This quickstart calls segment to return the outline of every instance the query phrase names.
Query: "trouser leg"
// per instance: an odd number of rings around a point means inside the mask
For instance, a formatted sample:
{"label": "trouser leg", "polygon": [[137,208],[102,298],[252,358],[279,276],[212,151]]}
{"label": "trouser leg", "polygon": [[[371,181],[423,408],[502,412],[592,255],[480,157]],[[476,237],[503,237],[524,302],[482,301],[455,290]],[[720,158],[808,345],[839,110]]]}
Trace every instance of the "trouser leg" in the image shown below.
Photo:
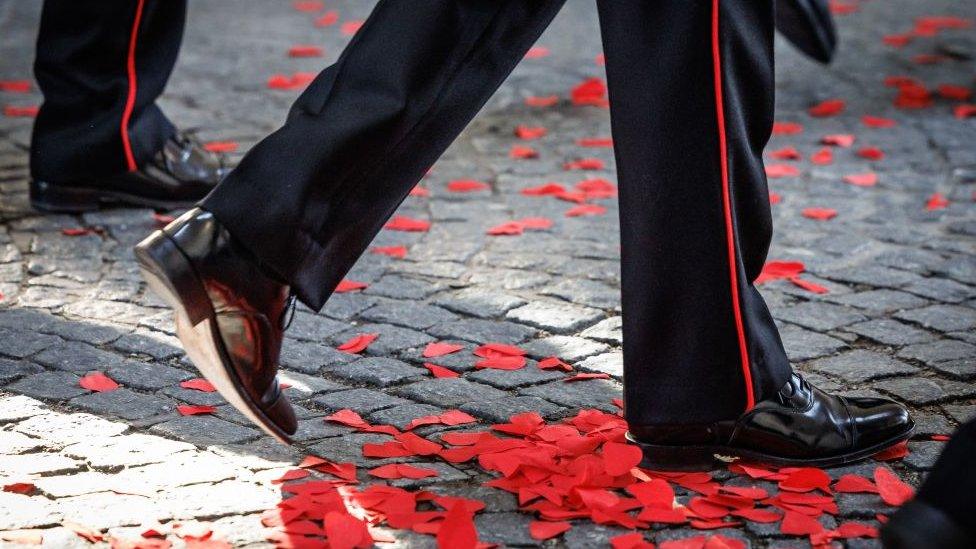
{"label": "trouser leg", "polygon": [[284,126],[256,145],[201,205],[214,214],[243,245],[292,287],[298,298],[318,310],[419,179],[463,129],[521,59],[561,7],[563,0],[431,0],[423,1],[381,0],[337,61],[318,76],[295,103]]}
{"label": "trouser leg", "polygon": [[733,418],[785,384],[791,371],[776,328],[764,302],[752,283],[763,268],[771,236],[769,201],[761,154],[773,122],[772,0],[599,0],[619,186],[622,248],[623,332],[626,418],[633,424],[694,423]]}
{"label": "trouser leg", "polygon": [[45,0],[43,8],[36,52],[35,76],[45,98],[34,126],[31,155],[31,170],[35,179],[56,182],[85,180],[136,169],[150,159],[176,130],[154,103],[163,90],[176,60],[185,21],[186,0]]}

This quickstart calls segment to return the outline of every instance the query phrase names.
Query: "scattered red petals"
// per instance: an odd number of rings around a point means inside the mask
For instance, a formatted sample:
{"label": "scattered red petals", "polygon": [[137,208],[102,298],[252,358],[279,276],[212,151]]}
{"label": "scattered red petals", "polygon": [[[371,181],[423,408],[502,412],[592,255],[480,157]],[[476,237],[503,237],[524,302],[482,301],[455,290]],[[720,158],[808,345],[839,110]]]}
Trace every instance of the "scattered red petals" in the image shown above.
{"label": "scattered red petals", "polygon": [[345,293],[363,290],[368,287],[367,283],[362,282],[343,279],[339,283],[334,291],[336,293]]}
{"label": "scattered red petals", "polygon": [[294,58],[321,57],[325,54],[322,48],[314,45],[294,45],[288,49],[288,56]]}
{"label": "scattered red petals", "polygon": [[821,137],[821,144],[835,146],[845,148],[852,146],[856,139],[855,135],[847,134],[829,134]]}
{"label": "scattered red petals", "polygon": [[550,51],[549,48],[542,46],[534,46],[529,49],[526,53],[524,58],[529,59],[537,59],[546,57],[550,55]]}
{"label": "scattered red petals", "polygon": [[298,480],[309,476],[309,472],[305,469],[293,469],[286,472],[276,479],[272,479],[271,482],[273,484],[282,484],[294,480]]}
{"label": "scattered red petals", "polygon": [[180,405],[176,407],[180,414],[184,416],[211,414],[216,411],[216,407],[209,405]]}
{"label": "scattered red petals", "polygon": [[862,147],[857,151],[857,155],[862,158],[872,161],[879,161],[884,159],[885,154],[880,148],[876,147]]}
{"label": "scattered red petals", "polygon": [[3,491],[6,492],[15,493],[25,495],[32,493],[35,489],[35,485],[33,483],[25,482],[16,482],[12,483],[3,485]]}
{"label": "scattered red petals", "polygon": [[455,193],[461,193],[481,191],[486,190],[490,190],[490,185],[484,182],[474,180],[462,179],[460,180],[456,180],[450,181],[447,185],[447,191]]}
{"label": "scattered red petals", "polygon": [[351,20],[343,23],[340,27],[340,33],[346,36],[352,36],[356,34],[364,24],[364,21],[360,20]]}
{"label": "scattered red petals", "polygon": [[599,138],[581,138],[576,140],[577,146],[592,148],[609,148],[613,147],[613,139],[608,137],[601,137]]}
{"label": "scattered red petals", "polygon": [[478,545],[477,532],[473,520],[473,514],[463,503],[459,502],[454,504],[446,514],[437,533],[437,543],[438,549],[473,549]]}
{"label": "scattered red petals", "polygon": [[846,103],[840,99],[833,99],[829,100],[826,100],[809,108],[808,112],[811,116],[818,117],[827,117],[834,116],[841,113],[845,109]]}
{"label": "scattered red petals", "polygon": [[885,467],[878,466],[874,472],[874,478],[880,497],[886,504],[894,506],[899,506],[903,504],[914,496],[914,489],[902,481],[893,473]]}
{"label": "scattered red petals", "polygon": [[389,464],[372,469],[367,472],[374,477],[391,480],[396,479],[418,479],[438,476],[438,472],[433,469],[428,469],[416,467],[408,464]]}
{"label": "scattered red petals", "polygon": [[896,121],[892,119],[868,115],[862,115],[861,120],[862,124],[868,127],[875,128],[891,128],[897,125]]}
{"label": "scattered red petals", "polygon": [[607,88],[605,82],[600,78],[593,77],[585,80],[576,86],[571,90],[571,100],[574,105],[583,105],[606,106],[610,105],[607,99]]}
{"label": "scattered red petals", "polygon": [[183,381],[179,384],[182,388],[194,390],[209,393],[217,391],[210,381],[203,378],[192,379]]}
{"label": "scattered red petals", "polygon": [[878,179],[877,174],[873,172],[867,172],[863,173],[846,175],[843,179],[846,183],[857,186],[866,187],[876,186]]}
{"label": "scattered red petals", "polygon": [[416,418],[409,423],[404,429],[408,431],[424,425],[430,425],[441,424],[451,426],[473,423],[478,420],[472,416],[459,410],[451,410],[440,414]]}
{"label": "scattered red petals", "polygon": [[774,122],[772,129],[772,135],[793,135],[801,133],[803,131],[803,127],[801,124],[792,122]]}
{"label": "scattered red petals", "polygon": [[305,88],[317,76],[313,73],[301,72],[295,72],[291,76],[280,74],[276,74],[270,77],[267,82],[268,88],[278,90],[297,90]]}
{"label": "scattered red petals", "polygon": [[228,153],[235,152],[239,146],[237,142],[233,141],[212,141],[202,144],[205,151],[216,153]]}
{"label": "scattered red petals", "polygon": [[610,379],[610,375],[606,373],[579,373],[573,376],[565,378],[563,381],[566,382],[575,382],[594,379]]}
{"label": "scattered red petals", "polygon": [[797,167],[787,164],[771,164],[765,166],[765,172],[768,178],[776,179],[786,177],[791,177],[800,175],[800,171]]}
{"label": "scattered red petals", "polygon": [[517,137],[524,140],[531,140],[541,138],[547,134],[547,129],[544,127],[532,127],[523,125],[519,125],[515,128],[514,132]]}
{"label": "scattered red petals", "polygon": [[564,164],[563,168],[566,170],[601,170],[605,168],[605,164],[603,160],[598,158],[584,158],[572,161],[571,161]]}
{"label": "scattered red petals", "polygon": [[607,209],[603,206],[596,204],[582,204],[568,210],[563,214],[567,217],[574,217],[598,215],[602,215],[606,213]]}
{"label": "scattered red petals", "polygon": [[971,89],[965,86],[949,84],[942,84],[937,87],[937,91],[943,98],[958,101],[968,101],[973,97],[973,93]]}
{"label": "scattered red petals", "polygon": [[39,107],[32,105],[25,106],[5,105],[3,109],[3,114],[8,117],[27,117],[31,118],[36,117],[39,111]]}
{"label": "scattered red petals", "polygon": [[351,338],[337,347],[338,350],[353,354],[359,353],[363,351],[375,340],[380,336],[376,333],[366,333],[357,335]]}
{"label": "scattered red petals", "polygon": [[509,152],[509,157],[515,159],[534,159],[539,157],[539,154],[537,150],[531,147],[520,145],[513,145]]}
{"label": "scattered red petals", "polygon": [[119,385],[113,380],[101,372],[92,372],[79,379],[79,385],[85,389],[97,392],[109,392],[118,389]]}
{"label": "scattered red petals", "polygon": [[774,159],[781,160],[799,160],[802,158],[798,150],[792,146],[787,146],[767,153],[768,156]]}
{"label": "scattered red petals", "polygon": [[318,0],[301,0],[293,2],[292,6],[296,11],[305,12],[314,12],[321,11],[324,7],[323,1]]}
{"label": "scattered red petals", "polygon": [[550,521],[532,521],[529,526],[529,533],[532,538],[540,541],[553,538],[564,533],[572,528],[572,524],[568,522],[564,521],[548,522]]}
{"label": "scattered red petals", "polygon": [[463,349],[463,345],[439,342],[432,342],[427,345],[421,355],[425,358],[439,357],[457,352]]}
{"label": "scattered red petals", "polygon": [[385,229],[398,231],[417,232],[424,232],[429,230],[431,224],[428,221],[416,219],[398,215],[393,217],[384,227]]}
{"label": "scattered red petals", "polygon": [[339,12],[336,10],[331,10],[326,12],[322,15],[315,19],[314,26],[321,27],[326,27],[331,26],[338,22],[339,18]]}
{"label": "scattered red petals", "polygon": [[0,80],[0,92],[19,93],[29,93],[32,85],[31,80]]}
{"label": "scattered red petals", "polygon": [[404,246],[378,246],[370,249],[370,253],[378,255],[383,255],[400,259],[406,257],[407,253],[407,248]]}
{"label": "scattered red petals", "polygon": [[460,377],[460,374],[454,371],[444,367],[435,364],[429,363],[424,363],[424,367],[428,369],[435,378],[451,378]]}
{"label": "scattered red petals", "polygon": [[525,99],[525,105],[532,107],[548,107],[556,105],[559,101],[558,96],[554,95],[541,97],[537,96],[530,96]]}
{"label": "scattered red petals", "polygon": [[843,493],[877,493],[878,489],[872,481],[862,476],[854,474],[845,474],[835,483],[834,490]]}
{"label": "scattered red petals", "polygon": [[948,207],[949,203],[948,199],[944,197],[941,193],[936,192],[929,196],[928,200],[927,198],[925,209],[928,211],[931,211],[944,209]]}
{"label": "scattered red petals", "polygon": [[871,457],[874,459],[880,461],[890,461],[899,460],[907,456],[909,453],[906,440],[899,443],[879,452]]}
{"label": "scattered red petals", "polygon": [[797,286],[812,292],[821,294],[828,293],[828,289],[817,284],[802,279],[798,276],[805,271],[805,267],[802,262],[790,261],[778,261],[774,260],[766,263],[755,283],[760,284],[775,280],[785,279]]}
{"label": "scattered red petals", "polygon": [[833,163],[833,151],[829,148],[825,147],[818,150],[818,151],[811,155],[810,159],[811,163],[818,165],[829,165]]}
{"label": "scattered red petals", "polygon": [[574,368],[557,357],[553,356],[554,357],[548,357],[538,361],[537,366],[541,369],[556,369],[568,372],[572,371]]}
{"label": "scattered red petals", "polygon": [[806,208],[802,210],[802,215],[808,218],[818,220],[830,220],[837,216],[837,210],[830,208],[822,208],[812,207],[810,208]]}

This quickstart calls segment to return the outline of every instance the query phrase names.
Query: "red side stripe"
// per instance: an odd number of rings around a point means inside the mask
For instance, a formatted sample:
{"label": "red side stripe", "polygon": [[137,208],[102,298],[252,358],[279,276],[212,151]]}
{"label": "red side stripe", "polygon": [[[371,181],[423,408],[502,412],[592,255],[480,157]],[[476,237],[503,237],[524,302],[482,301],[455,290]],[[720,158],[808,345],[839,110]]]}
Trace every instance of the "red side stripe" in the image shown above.
{"label": "red side stripe", "polygon": [[127,58],[128,93],[121,121],[121,137],[126,160],[129,171],[134,171],[138,168],[133,153],[129,136],[128,127],[132,112],[135,103],[137,90],[137,77],[135,59],[138,32],[144,7],[145,0],[138,0],[135,16],[131,30]]}
{"label": "red side stripe", "polygon": [[722,76],[722,64],[720,42],[719,0],[712,0],[712,42],[713,76],[719,141],[723,204],[727,242],[730,285],[734,317],[737,334],[746,395],[746,410],[753,409],[755,400],[746,338],[740,303],[736,248],[732,212],[728,162],[728,148],[726,132]]}

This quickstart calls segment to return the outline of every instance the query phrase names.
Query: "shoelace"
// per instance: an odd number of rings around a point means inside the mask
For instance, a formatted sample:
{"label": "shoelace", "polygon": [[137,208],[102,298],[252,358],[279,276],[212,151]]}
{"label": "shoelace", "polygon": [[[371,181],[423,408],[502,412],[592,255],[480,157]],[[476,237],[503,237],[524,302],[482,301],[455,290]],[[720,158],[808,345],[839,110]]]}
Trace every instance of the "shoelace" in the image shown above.
{"label": "shoelace", "polygon": [[[280,327],[282,331],[286,331],[290,326],[294,318],[297,305],[297,297],[294,293],[290,293],[287,299],[284,312],[281,317]],[[286,317],[288,321],[285,321]]]}

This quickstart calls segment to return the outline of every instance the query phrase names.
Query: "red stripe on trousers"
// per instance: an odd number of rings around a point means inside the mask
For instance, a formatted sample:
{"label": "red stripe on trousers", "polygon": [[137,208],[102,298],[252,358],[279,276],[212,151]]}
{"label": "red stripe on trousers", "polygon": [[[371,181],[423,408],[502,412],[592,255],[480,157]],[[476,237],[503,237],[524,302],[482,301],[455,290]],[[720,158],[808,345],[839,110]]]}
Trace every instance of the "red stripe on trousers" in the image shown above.
{"label": "red stripe on trousers", "polygon": [[737,261],[729,176],[728,156],[722,76],[722,63],[720,41],[720,0],[712,0],[712,25],[711,32],[714,90],[719,141],[723,204],[727,242],[730,285],[735,325],[737,335],[746,396],[746,410],[752,409],[755,404],[755,399],[748,351],[740,302]]}
{"label": "red stripe on trousers", "polygon": [[138,0],[133,24],[131,29],[127,59],[128,93],[121,121],[121,137],[126,161],[129,172],[138,169],[133,153],[129,136],[128,126],[135,103],[137,90],[137,77],[135,60],[137,37],[143,11],[145,0]]}

